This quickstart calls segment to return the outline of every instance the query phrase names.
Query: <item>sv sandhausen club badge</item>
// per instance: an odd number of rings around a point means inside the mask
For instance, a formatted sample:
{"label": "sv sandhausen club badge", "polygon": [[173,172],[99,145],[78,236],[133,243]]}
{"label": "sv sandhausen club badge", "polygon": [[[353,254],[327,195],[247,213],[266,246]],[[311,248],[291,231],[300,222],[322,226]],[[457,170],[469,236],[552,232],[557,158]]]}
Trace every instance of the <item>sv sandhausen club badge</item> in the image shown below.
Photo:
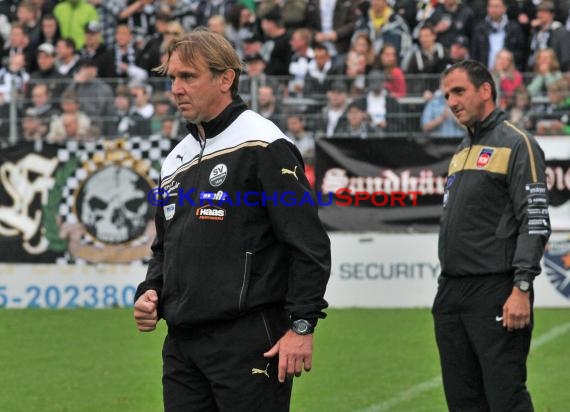
{"label": "sv sandhausen club badge", "polygon": [[221,163],[215,166],[212,170],[209,176],[209,182],[212,186],[217,187],[218,187],[223,184],[227,176],[228,172],[227,166],[225,164]]}

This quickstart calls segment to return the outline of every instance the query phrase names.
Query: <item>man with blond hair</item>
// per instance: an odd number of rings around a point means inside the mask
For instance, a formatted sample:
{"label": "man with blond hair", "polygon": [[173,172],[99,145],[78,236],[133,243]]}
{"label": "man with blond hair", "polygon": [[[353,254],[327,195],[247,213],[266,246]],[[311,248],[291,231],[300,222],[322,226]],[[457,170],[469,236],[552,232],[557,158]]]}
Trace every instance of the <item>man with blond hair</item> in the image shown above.
{"label": "man with blond hair", "polygon": [[[156,220],[157,235],[152,247],[153,253],[145,281],[139,285],[135,298],[134,315],[139,331],[154,331],[159,318],[166,320],[168,332],[163,349],[163,390],[165,411],[276,412],[289,411],[292,377],[312,368],[313,331],[327,304],[323,298],[330,271],[330,243],[314,207],[307,203],[288,208],[277,199],[282,193],[297,197],[311,193],[300,153],[291,141],[273,123],[247,108],[237,93],[242,65],[236,52],[223,36],[203,30],[197,30],[169,42],[167,61],[158,69],[171,79],[173,96],[190,132],[170,153],[162,166]],[[247,200],[239,194],[249,193]]]}

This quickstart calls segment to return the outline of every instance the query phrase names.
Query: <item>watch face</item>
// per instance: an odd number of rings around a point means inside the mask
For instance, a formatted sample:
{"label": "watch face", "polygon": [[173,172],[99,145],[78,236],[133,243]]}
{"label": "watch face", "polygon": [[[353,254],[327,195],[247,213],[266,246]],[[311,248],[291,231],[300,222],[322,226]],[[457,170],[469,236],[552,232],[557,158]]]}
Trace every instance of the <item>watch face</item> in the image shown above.
{"label": "watch face", "polygon": [[526,292],[530,289],[530,283],[527,281],[519,281],[517,284],[517,286],[521,291]]}
{"label": "watch face", "polygon": [[293,322],[292,327],[292,328],[296,333],[301,334],[307,334],[309,330],[310,327],[309,322],[303,319],[298,319]]}

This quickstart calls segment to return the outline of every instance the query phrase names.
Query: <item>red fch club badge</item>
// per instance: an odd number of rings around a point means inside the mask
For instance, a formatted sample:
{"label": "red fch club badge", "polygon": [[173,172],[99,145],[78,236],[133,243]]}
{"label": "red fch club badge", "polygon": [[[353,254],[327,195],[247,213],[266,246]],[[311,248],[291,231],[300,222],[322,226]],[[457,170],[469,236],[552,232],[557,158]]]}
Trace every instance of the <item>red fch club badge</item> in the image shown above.
{"label": "red fch club badge", "polygon": [[488,164],[490,160],[493,153],[493,149],[489,148],[483,148],[479,154],[476,164],[477,168],[485,168]]}

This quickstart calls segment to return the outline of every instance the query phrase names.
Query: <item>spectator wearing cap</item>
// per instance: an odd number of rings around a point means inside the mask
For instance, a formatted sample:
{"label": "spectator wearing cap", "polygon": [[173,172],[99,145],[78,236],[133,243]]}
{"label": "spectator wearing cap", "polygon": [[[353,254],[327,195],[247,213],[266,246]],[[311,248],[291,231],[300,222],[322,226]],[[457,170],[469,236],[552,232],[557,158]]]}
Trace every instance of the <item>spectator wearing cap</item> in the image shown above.
{"label": "spectator wearing cap", "polygon": [[256,54],[261,54],[263,45],[262,37],[254,32],[251,33],[243,39],[243,45],[242,43],[243,53],[243,57],[244,59],[248,56]]}
{"label": "spectator wearing cap", "polygon": [[94,21],[88,23],[85,28],[85,39],[86,37],[85,45],[80,52],[80,57],[83,59],[92,59],[98,68],[98,76],[101,78],[109,78],[114,77],[113,68],[114,61],[110,53],[106,53],[107,49],[103,42],[102,32],[103,28],[99,22]]}
{"label": "spectator wearing cap", "polygon": [[283,24],[281,12],[279,7],[275,7],[261,17],[261,26],[266,39],[262,50],[262,54],[265,58],[267,63],[265,73],[270,76],[289,76],[289,65],[291,61],[292,53],[290,38]]}
{"label": "spectator wearing cap", "polygon": [[40,14],[36,5],[31,0],[24,0],[18,5],[16,10],[17,22],[22,25],[28,36],[29,40],[29,46],[32,48],[37,48],[41,41],[40,36],[41,32],[40,21]]}
{"label": "spectator wearing cap", "polygon": [[251,104],[252,95],[251,94],[253,89],[252,82],[256,82],[258,86],[261,85],[266,85],[272,83],[265,73],[266,64],[261,54],[258,53],[246,56],[243,60],[245,67],[245,71],[243,76],[240,76],[239,83],[239,88],[240,96],[249,104]]}
{"label": "spectator wearing cap", "polygon": [[80,105],[80,110],[86,114],[91,118],[92,124],[105,134],[109,134],[113,132],[114,125],[113,122],[113,92],[110,86],[98,77],[97,66],[91,59],[82,59],[78,64],[78,69],[73,77],[73,81],[66,90],[70,90],[74,92]]}
{"label": "spectator wearing cap", "polygon": [[364,99],[358,99],[353,101],[347,106],[346,113],[346,117],[347,121],[335,129],[334,135],[335,137],[352,138],[361,138],[378,137],[380,133],[375,127],[370,124],[370,121],[366,111],[366,105]]}
{"label": "spectator wearing cap", "polygon": [[533,67],[539,50],[549,48],[554,50],[563,72],[570,70],[570,34],[560,22],[554,19],[555,13],[555,7],[553,2],[549,0],[545,0],[537,6],[536,18],[531,23],[532,31],[530,43],[530,56],[528,64],[529,69]]}
{"label": "spectator wearing cap", "polygon": [[470,59],[470,51],[469,53],[470,46],[468,38],[464,36],[460,35],[455,38],[452,42],[451,46],[449,50],[449,56],[451,61],[450,64],[454,64],[460,61]]}
{"label": "spectator wearing cap", "polygon": [[487,7],[487,13],[484,19],[478,24],[473,32],[470,54],[472,59],[479,61],[492,70],[497,55],[500,50],[506,49],[512,52],[515,60],[516,67],[523,71],[525,70],[527,58],[527,46],[525,37],[523,31],[518,22],[509,19],[506,12],[507,8],[504,0],[488,0]]}
{"label": "spectator wearing cap", "polygon": [[299,28],[292,33],[290,42],[293,53],[289,67],[289,73],[292,77],[289,83],[289,92],[293,94],[302,94],[304,86],[304,80],[308,72],[310,63],[314,59],[315,55],[314,50],[310,47],[311,39],[311,32],[305,28]]}
{"label": "spectator wearing cap", "polygon": [[108,48],[112,47],[114,40],[114,36],[117,24],[117,17],[126,7],[126,0],[89,0],[89,2],[95,9],[97,13],[99,22],[100,22],[102,29],[102,43]]}
{"label": "spectator wearing cap", "polygon": [[367,92],[365,96],[362,100],[371,123],[381,134],[390,133],[400,133],[406,130],[411,130],[405,123],[406,118],[403,117],[405,112],[397,100],[391,96],[389,92],[386,88],[385,75],[382,71],[372,70],[367,77]]}
{"label": "spectator wearing cap", "polygon": [[335,129],[347,121],[346,119],[345,112],[348,102],[348,89],[346,83],[338,80],[336,80],[331,84],[329,89],[326,94],[326,104],[322,109],[320,119],[315,128],[318,130],[318,137],[334,137],[334,133]]}
{"label": "spectator wearing cap", "polygon": [[129,26],[125,23],[119,23],[116,30],[115,37],[115,44],[112,48],[107,50],[105,53],[110,55],[113,61],[112,68],[113,77],[118,77],[132,81],[145,82],[149,76],[148,72],[144,68],[140,67],[140,57],[135,47],[132,34]]}
{"label": "spectator wearing cap", "polygon": [[46,14],[41,18],[41,23],[40,44],[47,43],[51,44],[55,47],[57,41],[61,38],[61,34],[59,28],[57,20],[53,14]]}
{"label": "spectator wearing cap", "polygon": [[358,16],[357,1],[340,1],[342,0],[324,2],[319,0],[308,0],[307,4],[306,21],[305,26],[315,32],[314,41],[323,44],[328,48],[330,56],[342,55],[346,54],[350,47],[351,39],[355,31],[356,23]]}
{"label": "spectator wearing cap", "polygon": [[445,0],[436,5],[433,13],[428,20],[433,26],[437,35],[437,41],[441,43],[446,48],[450,47],[456,37],[460,35],[466,36],[469,39],[471,39],[476,17],[470,7],[465,3],[458,0]]}
{"label": "spectator wearing cap", "polygon": [[53,13],[57,20],[59,25],[62,37],[72,39],[74,43],[75,48],[79,49],[83,48],[85,41],[85,33],[84,31],[85,25],[91,21],[98,21],[98,17],[96,9],[85,0],[63,0],[55,6]]}
{"label": "spectator wearing cap", "polygon": [[58,71],[55,64],[56,61],[55,56],[55,47],[49,43],[42,43],[37,50],[37,63],[38,69],[32,73],[31,72],[30,81],[33,84],[41,81],[47,84],[53,97],[58,98],[63,90],[66,86],[63,81],[64,77]]}
{"label": "spectator wearing cap", "polygon": [[151,123],[151,119],[154,113],[154,107],[150,102],[152,94],[152,87],[144,83],[134,82],[129,85],[129,90],[131,97],[132,104],[130,106],[128,115],[129,121],[127,132],[128,136],[148,136],[152,134]]}
{"label": "spectator wearing cap", "polygon": [[69,90],[61,94],[60,105],[62,113],[59,115],[53,117],[49,125],[49,131],[46,138],[51,142],[60,142],[65,140],[66,133],[63,121],[63,114],[75,114],[78,121],[78,135],[87,135],[91,127],[91,119],[83,112],[79,110],[80,108],[76,95],[73,91]]}

